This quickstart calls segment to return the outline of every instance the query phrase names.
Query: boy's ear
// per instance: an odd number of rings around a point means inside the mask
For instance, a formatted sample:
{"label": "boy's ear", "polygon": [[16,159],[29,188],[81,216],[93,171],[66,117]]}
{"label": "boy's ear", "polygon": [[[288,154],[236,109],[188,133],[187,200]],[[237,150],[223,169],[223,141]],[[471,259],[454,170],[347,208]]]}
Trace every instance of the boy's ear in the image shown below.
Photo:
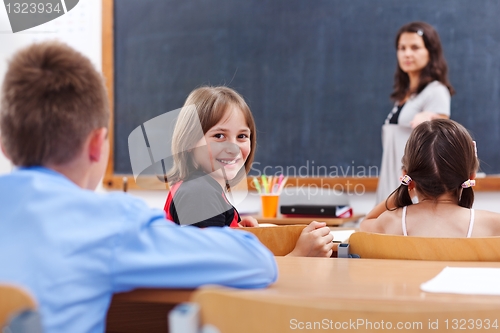
{"label": "boy's ear", "polygon": [[3,143],[1,139],[0,140],[0,148],[2,152],[5,156],[6,158],[10,160],[10,158],[5,149]]}
{"label": "boy's ear", "polygon": [[100,128],[95,130],[90,134],[89,149],[89,157],[92,162],[97,162],[100,160],[102,153],[104,144],[107,139],[107,135],[108,131],[107,128]]}

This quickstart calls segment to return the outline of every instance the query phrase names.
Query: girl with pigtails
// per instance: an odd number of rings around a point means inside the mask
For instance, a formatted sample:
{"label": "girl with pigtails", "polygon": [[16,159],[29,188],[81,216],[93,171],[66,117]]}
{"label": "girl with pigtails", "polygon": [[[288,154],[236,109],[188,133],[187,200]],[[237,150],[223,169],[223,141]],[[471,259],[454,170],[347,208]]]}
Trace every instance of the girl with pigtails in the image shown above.
{"label": "girl with pigtails", "polygon": [[399,186],[388,198],[373,209],[361,224],[360,229],[362,231],[410,236],[433,237],[483,237],[500,235],[500,214],[487,211],[473,209],[475,177],[479,166],[475,142],[463,126],[449,119],[437,119],[421,123],[413,130],[407,143],[402,161],[403,167],[403,175]]}

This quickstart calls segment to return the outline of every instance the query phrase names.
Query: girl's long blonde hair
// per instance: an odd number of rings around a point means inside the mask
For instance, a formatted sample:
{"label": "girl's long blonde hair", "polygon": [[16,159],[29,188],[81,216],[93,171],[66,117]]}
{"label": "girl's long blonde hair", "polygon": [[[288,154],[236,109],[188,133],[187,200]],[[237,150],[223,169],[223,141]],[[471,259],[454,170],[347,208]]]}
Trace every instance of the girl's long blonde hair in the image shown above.
{"label": "girl's long blonde hair", "polygon": [[170,185],[186,179],[197,169],[192,157],[191,151],[202,138],[204,134],[224,118],[226,112],[231,105],[238,108],[243,114],[250,131],[250,137],[251,149],[245,164],[245,170],[242,169],[234,179],[229,181],[229,185],[234,185],[241,181],[251,169],[254,157],[256,145],[256,134],[255,121],[249,108],[242,96],[232,89],[224,86],[203,86],[192,91],[186,100],[179,114],[173,133],[172,142],[173,166],[167,174],[167,179]]}

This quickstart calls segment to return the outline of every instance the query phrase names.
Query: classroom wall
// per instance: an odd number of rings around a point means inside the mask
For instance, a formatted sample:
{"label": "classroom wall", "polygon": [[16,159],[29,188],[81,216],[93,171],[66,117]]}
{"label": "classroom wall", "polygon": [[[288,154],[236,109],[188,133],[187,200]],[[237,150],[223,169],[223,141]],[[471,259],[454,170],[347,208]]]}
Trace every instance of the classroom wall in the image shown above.
{"label": "classroom wall", "polygon": [[[4,75],[7,65],[7,61],[16,50],[32,42],[50,38],[57,38],[67,42],[81,52],[89,56],[97,68],[101,69],[102,57],[101,45],[102,41],[101,34],[101,19],[102,13],[101,0],[86,0],[80,2],[74,9],[67,14],[53,21],[39,27],[17,34],[10,33],[10,27],[6,13],[3,6],[0,7],[0,51],[0,78]],[[485,209],[500,212],[500,191],[498,192],[476,192],[476,202],[474,206],[477,209]],[[375,203],[375,193],[368,192],[363,194],[350,197],[350,202],[356,214],[365,214],[371,210]],[[130,194],[143,199],[150,207],[162,209],[167,195],[167,191],[130,191]],[[12,165],[0,151],[0,175],[10,172]],[[242,206],[243,209],[247,209],[249,205],[259,205],[253,201]],[[99,191],[106,191],[100,186]]]}
{"label": "classroom wall", "polygon": [[0,153],[0,174],[4,174],[10,172],[10,171],[12,168],[12,166],[10,162],[1,151]]}
{"label": "classroom wall", "polygon": [[[500,191],[495,192],[475,192],[475,201],[474,208],[477,209],[488,210],[500,213]],[[349,198],[351,207],[352,206],[354,213],[359,214],[367,214],[375,205],[375,192],[367,192],[361,195],[354,195]],[[135,190],[129,192],[130,194],[143,199],[150,207],[154,208],[163,209],[168,191],[145,191]],[[237,208],[247,210],[252,208],[259,209],[259,201],[249,200],[251,202],[244,202],[242,206],[237,206]]]}
{"label": "classroom wall", "polygon": [[[102,69],[102,26],[101,22],[102,18],[102,5],[101,0],[85,0],[79,2],[75,7],[64,15],[51,21],[36,27],[20,32],[13,34],[4,5],[0,6],[0,78],[3,78],[7,69],[8,61],[16,51],[32,43],[47,40],[58,40],[67,43],[90,58],[94,65],[100,70]],[[4,174],[10,172],[12,168],[10,161],[0,152],[0,174]]]}

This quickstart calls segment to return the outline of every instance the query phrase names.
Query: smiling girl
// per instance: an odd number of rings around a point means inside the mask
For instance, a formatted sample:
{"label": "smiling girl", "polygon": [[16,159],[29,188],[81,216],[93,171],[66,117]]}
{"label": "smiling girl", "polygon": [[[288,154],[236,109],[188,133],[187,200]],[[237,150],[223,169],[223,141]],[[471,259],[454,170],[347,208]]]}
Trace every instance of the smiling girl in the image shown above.
{"label": "smiling girl", "polygon": [[[256,129],[254,120],[248,105],[238,93],[228,87],[220,86],[218,87],[202,87],[194,90],[188,97],[178,117],[174,130],[172,141],[172,150],[174,165],[167,175],[170,189],[164,209],[168,219],[178,224],[202,227],[221,227],[258,226],[258,222],[252,217],[241,217],[225,196],[232,186],[243,180],[251,169],[256,145]],[[312,256],[329,257],[332,253],[333,237],[325,223],[312,221],[302,232],[291,255],[298,256]]]}
{"label": "smiling girl", "polygon": [[235,208],[228,201],[226,195],[232,185],[242,180],[250,169],[253,161],[255,144],[255,123],[249,108],[241,96],[228,87],[202,87],[193,91],[188,97],[180,113],[173,133],[172,150],[174,165],[167,176],[171,188],[164,208],[168,218],[178,224],[202,227],[213,226],[258,226],[257,220],[248,216],[242,220]]}

